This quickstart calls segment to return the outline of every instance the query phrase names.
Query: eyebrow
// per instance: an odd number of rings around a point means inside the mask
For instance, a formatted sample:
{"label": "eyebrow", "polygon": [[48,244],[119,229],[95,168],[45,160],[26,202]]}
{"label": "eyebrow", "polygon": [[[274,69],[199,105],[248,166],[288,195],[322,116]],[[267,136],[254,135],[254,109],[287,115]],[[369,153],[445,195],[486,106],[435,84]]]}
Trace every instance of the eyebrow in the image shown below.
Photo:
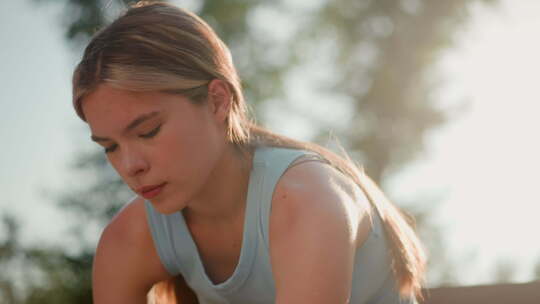
{"label": "eyebrow", "polygon": [[[152,112],[140,115],[134,119],[125,127],[123,132],[124,134],[135,128],[142,123],[154,117],[160,113],[159,111],[156,111]],[[91,135],[91,140],[95,142],[111,141],[111,139],[106,137],[102,137],[94,135]]]}

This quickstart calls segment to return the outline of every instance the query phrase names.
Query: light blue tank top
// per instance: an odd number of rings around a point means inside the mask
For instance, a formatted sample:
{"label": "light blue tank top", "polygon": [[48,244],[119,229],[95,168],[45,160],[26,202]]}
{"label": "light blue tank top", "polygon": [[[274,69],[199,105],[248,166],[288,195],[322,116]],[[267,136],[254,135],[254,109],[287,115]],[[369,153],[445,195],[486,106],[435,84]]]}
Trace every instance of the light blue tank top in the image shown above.
{"label": "light blue tank top", "polygon": [[[196,294],[200,304],[242,304],[254,303],[269,304],[275,302],[275,288],[269,256],[269,220],[272,196],[276,183],[291,163],[298,158],[312,152],[270,147],[256,148],[249,180],[246,211],[240,259],[232,275],[224,282],[215,284],[209,279],[205,271],[195,243],[185,222],[181,211],[169,215],[161,214],[155,210],[149,201],[145,202],[148,222],[157,252],[166,270],[172,275],[182,274],[186,282]],[[395,282],[390,266],[389,252],[379,216],[374,212],[372,229],[366,241],[356,252],[350,300],[351,304],[377,304],[416,303],[410,300],[400,300],[395,287]]]}

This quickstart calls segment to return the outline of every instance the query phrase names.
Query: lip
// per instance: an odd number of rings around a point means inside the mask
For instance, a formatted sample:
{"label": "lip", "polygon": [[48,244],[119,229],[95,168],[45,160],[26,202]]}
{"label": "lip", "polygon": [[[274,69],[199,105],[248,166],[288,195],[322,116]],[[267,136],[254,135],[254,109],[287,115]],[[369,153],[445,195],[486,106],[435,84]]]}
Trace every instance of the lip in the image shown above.
{"label": "lip", "polygon": [[166,183],[161,183],[163,184],[144,186],[139,188],[138,191],[144,198],[149,199],[154,197],[158,195],[162,190]]}

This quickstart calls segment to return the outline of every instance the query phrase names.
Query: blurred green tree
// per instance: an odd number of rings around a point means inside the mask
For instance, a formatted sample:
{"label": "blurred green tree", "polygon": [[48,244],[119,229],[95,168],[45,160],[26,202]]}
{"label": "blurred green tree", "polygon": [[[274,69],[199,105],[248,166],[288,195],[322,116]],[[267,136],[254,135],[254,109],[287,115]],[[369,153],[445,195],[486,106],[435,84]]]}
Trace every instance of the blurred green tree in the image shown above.
{"label": "blurred green tree", "polygon": [[534,267],[533,272],[533,276],[536,280],[540,280],[540,260],[539,260]]}
{"label": "blurred green tree", "polygon": [[[495,3],[497,0],[464,0],[446,1],[402,0],[264,1],[260,0],[194,1],[174,1],[191,8],[209,22],[230,47],[242,78],[247,98],[255,107],[258,116],[265,118],[266,109],[279,108],[293,119],[306,119],[313,130],[311,139],[322,141],[331,129],[352,156],[364,165],[368,174],[381,184],[392,174],[414,159],[422,151],[425,135],[449,119],[448,112],[438,106],[434,93],[439,81],[434,70],[434,65],[441,52],[451,46],[457,33],[466,23],[472,5],[478,3]],[[91,303],[90,283],[91,261],[97,236],[116,211],[133,195],[108,165],[101,151],[82,151],[74,163],[74,175],[79,174],[84,183],[57,198],[58,205],[85,224],[74,227],[73,234],[81,246],[77,252],[66,253],[58,249],[26,249],[25,255],[39,271],[43,283],[28,288],[26,300],[20,303]],[[64,22],[67,39],[78,53],[96,30],[110,21],[132,1],[110,0],[54,0],[65,2]],[[427,212],[417,213],[418,227],[435,240],[427,246],[432,249],[431,266],[441,265],[447,271],[442,245],[434,227],[426,224]],[[312,92],[307,98],[291,93],[302,87]],[[2,292],[8,294],[13,288],[4,284],[0,277]],[[33,0],[45,4],[53,0]],[[331,110],[316,111],[317,106]],[[314,101],[312,97],[317,95],[321,97]],[[338,108],[346,110],[334,112]]]}
{"label": "blurred green tree", "polygon": [[18,240],[19,238],[19,228],[16,220],[13,216],[3,215],[1,223],[5,232],[5,236],[0,245],[0,269],[3,269],[0,273],[0,299],[2,299],[2,303],[9,304],[17,304],[20,297],[17,292],[17,288],[15,283],[14,276],[15,269],[20,252],[20,248]]}
{"label": "blurred green tree", "polygon": [[496,283],[506,283],[511,282],[514,278],[516,274],[516,272],[515,263],[511,260],[507,258],[502,258],[504,259],[501,259],[495,264],[493,277]]}

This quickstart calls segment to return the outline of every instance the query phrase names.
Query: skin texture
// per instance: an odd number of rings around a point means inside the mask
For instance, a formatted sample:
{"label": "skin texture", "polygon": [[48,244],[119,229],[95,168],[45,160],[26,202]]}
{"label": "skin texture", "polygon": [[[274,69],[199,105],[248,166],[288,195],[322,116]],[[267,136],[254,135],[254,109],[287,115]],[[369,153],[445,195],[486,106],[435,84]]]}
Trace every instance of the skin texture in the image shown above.
{"label": "skin texture", "polygon": [[[96,253],[93,266],[93,293],[94,303],[147,303],[147,294],[154,283],[171,278],[163,266],[155,249],[146,218],[144,203],[144,199],[137,197],[126,205],[112,220],[102,234]],[[182,296],[177,304],[186,304],[197,303],[195,296],[182,279],[179,279],[177,289]]]}
{"label": "skin texture", "polygon": [[336,170],[325,164],[318,162],[307,162],[291,168],[283,175],[276,186],[272,202],[272,211],[270,221],[270,252],[272,268],[276,285],[276,303],[347,303],[350,295],[355,250],[367,239],[370,228],[368,213],[369,208],[368,203],[360,193],[358,189],[351,181]]}
{"label": "skin texture", "polygon": [[94,303],[146,303],[146,294],[154,283],[170,277],[162,265],[152,243],[153,241],[146,223],[140,220],[144,214],[143,200],[137,198],[120,211],[109,224],[102,234],[96,252],[93,265],[93,297]]}
{"label": "skin texture", "polygon": [[[109,141],[99,142],[104,148],[115,149],[107,153],[108,160],[122,178],[135,193],[141,186],[167,183],[160,194],[151,200],[154,205],[160,212],[169,213],[184,208],[189,201],[193,201],[209,178],[212,170],[223,155],[225,141],[220,139],[224,136],[212,114],[210,107],[194,105],[182,96],[152,92],[136,93],[115,89],[102,84],[98,89],[83,101],[83,109],[92,132],[94,136],[111,138]],[[124,129],[132,120],[140,115],[159,111],[159,114],[139,125],[128,133],[123,133]],[[145,138],[146,135],[156,131],[158,127],[159,131],[151,138]]]}
{"label": "skin texture", "polygon": [[[83,100],[83,109],[93,136],[109,139],[98,143],[110,151],[107,155],[108,160],[125,182],[135,191],[142,186],[166,183],[160,194],[149,200],[159,212],[168,213],[183,210],[187,225],[197,246],[207,274],[216,283],[224,281],[233,273],[240,255],[246,197],[252,155],[239,156],[238,151],[226,141],[226,120],[231,95],[227,86],[219,80],[213,80],[209,86],[209,99],[201,105],[195,105],[182,96],[154,92],[134,93],[102,85]],[[356,186],[333,168],[320,162],[309,161],[290,167],[278,182],[273,198],[270,222],[270,255],[277,291],[277,303],[346,303],[350,292],[354,252],[365,239],[369,230],[367,203],[361,199]],[[146,295],[153,284],[170,277],[159,260],[146,220],[143,198],[138,197],[124,207],[112,220],[102,234],[96,252],[93,271],[93,293],[95,303],[146,303]],[[142,114],[159,112],[125,134],[124,128]],[[180,299],[181,303],[189,303],[190,299]]]}

